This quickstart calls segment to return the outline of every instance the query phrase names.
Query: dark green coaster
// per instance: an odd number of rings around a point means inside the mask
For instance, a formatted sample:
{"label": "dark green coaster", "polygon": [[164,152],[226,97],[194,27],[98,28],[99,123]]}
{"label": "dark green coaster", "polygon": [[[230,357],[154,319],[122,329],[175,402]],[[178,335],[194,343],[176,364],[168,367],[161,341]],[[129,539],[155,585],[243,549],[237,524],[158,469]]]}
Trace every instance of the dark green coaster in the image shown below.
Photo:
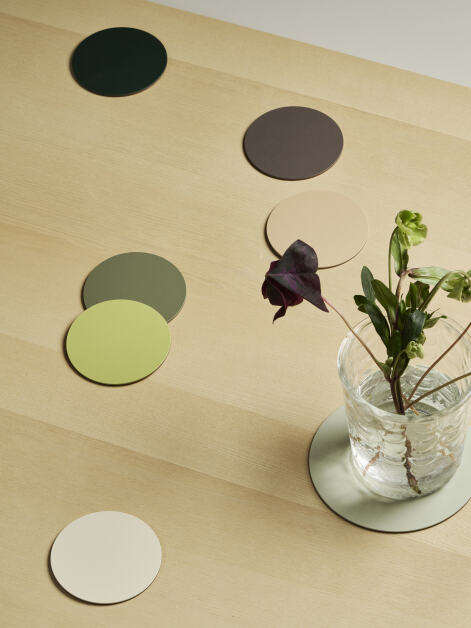
{"label": "dark green coaster", "polygon": [[83,288],[83,303],[86,308],[103,301],[118,299],[124,299],[142,302],[154,308],[168,321],[175,317],[183,305],[186,295],[186,286],[184,278],[178,269],[169,261],[159,256],[142,252],[130,252],[117,255],[107,259],[93,269],[85,281]]}
{"label": "dark green coaster", "polygon": [[81,86],[90,91],[100,95],[109,96],[123,96],[133,94],[143,90],[153,84],[161,75],[165,69],[167,62],[167,55],[164,45],[155,37],[149,33],[138,29],[123,27],[116,27],[103,30],[90,35],[79,44],[72,55],[71,64],[71,70],[74,77]]}

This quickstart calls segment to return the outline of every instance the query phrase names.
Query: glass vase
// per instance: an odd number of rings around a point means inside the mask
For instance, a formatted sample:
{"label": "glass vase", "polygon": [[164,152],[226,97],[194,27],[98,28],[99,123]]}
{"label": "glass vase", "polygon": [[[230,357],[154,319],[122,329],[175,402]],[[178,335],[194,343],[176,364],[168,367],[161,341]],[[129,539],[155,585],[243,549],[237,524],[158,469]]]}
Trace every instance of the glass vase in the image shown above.
{"label": "glass vase", "polygon": [[[344,393],[353,466],[362,482],[374,492],[382,496],[400,500],[424,496],[438,490],[453,476],[460,464],[468,425],[471,394],[471,377],[460,380],[428,396],[401,415],[395,412],[389,384],[359,341],[350,331],[340,346],[338,357],[338,370]],[[422,374],[457,338],[464,329],[451,319],[441,319],[434,327],[427,329],[423,360],[413,359],[401,379],[403,396],[407,397]],[[424,379],[413,398],[471,370],[471,336],[466,333]],[[364,320],[354,329],[379,360],[385,359],[385,348],[369,320]]]}

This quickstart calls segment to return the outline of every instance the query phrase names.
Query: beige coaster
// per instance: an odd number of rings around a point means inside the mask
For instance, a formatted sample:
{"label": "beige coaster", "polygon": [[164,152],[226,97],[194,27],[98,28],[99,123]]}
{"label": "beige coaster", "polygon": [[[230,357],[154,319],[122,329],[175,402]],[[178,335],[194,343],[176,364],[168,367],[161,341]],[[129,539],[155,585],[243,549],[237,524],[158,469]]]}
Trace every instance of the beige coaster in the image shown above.
{"label": "beige coaster", "polygon": [[130,514],[112,511],[103,511],[86,515],[68,524],[59,534],[53,544],[50,555],[50,565],[53,573],[59,584],[70,594],[80,599],[97,604],[113,604],[127,600],[143,592],[153,582],[160,568],[162,556],[161,546],[158,538],[150,526],[140,519]]}
{"label": "beige coaster", "polygon": [[368,225],[363,211],[349,198],[339,193],[328,191],[306,191],[290,197],[282,201],[273,209],[268,218],[266,228],[267,237],[273,249],[280,255],[298,238],[310,245],[317,252],[320,268],[329,268],[345,263],[357,255],[365,245],[368,234]]}

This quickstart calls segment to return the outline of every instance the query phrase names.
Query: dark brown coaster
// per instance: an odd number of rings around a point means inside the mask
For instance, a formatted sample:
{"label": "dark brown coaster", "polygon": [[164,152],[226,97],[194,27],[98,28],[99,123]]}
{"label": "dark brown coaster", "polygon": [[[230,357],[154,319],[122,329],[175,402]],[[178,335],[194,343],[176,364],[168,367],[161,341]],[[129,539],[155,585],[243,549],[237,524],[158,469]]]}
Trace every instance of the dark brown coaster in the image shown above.
{"label": "dark brown coaster", "polygon": [[339,158],[343,147],[343,136],[339,127],[333,119],[321,112],[311,108],[295,106],[290,106],[272,110],[262,115],[253,122],[246,131],[243,144],[246,157],[254,167],[263,173],[275,178],[289,180],[299,180],[314,177],[329,169]]}

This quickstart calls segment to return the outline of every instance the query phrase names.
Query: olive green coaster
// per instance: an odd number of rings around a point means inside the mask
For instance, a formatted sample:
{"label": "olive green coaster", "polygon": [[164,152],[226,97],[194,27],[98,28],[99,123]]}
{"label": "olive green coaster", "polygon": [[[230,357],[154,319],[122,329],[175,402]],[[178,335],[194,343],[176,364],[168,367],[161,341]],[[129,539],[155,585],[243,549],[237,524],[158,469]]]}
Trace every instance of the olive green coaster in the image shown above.
{"label": "olive green coaster", "polygon": [[157,369],[166,358],[170,347],[170,332],[166,321],[156,310],[145,304],[135,301],[118,299],[105,301],[92,306],[77,317],[69,329],[66,340],[66,349],[70,362],[77,371],[90,380],[103,384],[118,385],[135,382],[147,376]]}
{"label": "olive green coaster", "polygon": [[343,407],[333,412],[320,426],[313,439],[309,453],[309,468],[312,481],[317,492],[326,505],[337,514],[348,521],[357,525],[371,530],[389,532],[408,532],[424,529],[442,522],[458,512],[471,498],[471,429],[468,430],[461,465],[448,483],[436,492],[426,496],[400,501],[382,497],[372,492],[363,485],[353,466],[345,411]]}
{"label": "olive green coaster", "polygon": [[84,284],[82,293],[84,306],[88,308],[97,303],[112,299],[127,299],[142,302],[154,308],[168,321],[175,317],[183,305],[186,295],[186,287],[184,278],[178,269],[170,262],[164,258],[153,254],[142,252],[129,252],[116,255],[105,260],[92,270]]}

